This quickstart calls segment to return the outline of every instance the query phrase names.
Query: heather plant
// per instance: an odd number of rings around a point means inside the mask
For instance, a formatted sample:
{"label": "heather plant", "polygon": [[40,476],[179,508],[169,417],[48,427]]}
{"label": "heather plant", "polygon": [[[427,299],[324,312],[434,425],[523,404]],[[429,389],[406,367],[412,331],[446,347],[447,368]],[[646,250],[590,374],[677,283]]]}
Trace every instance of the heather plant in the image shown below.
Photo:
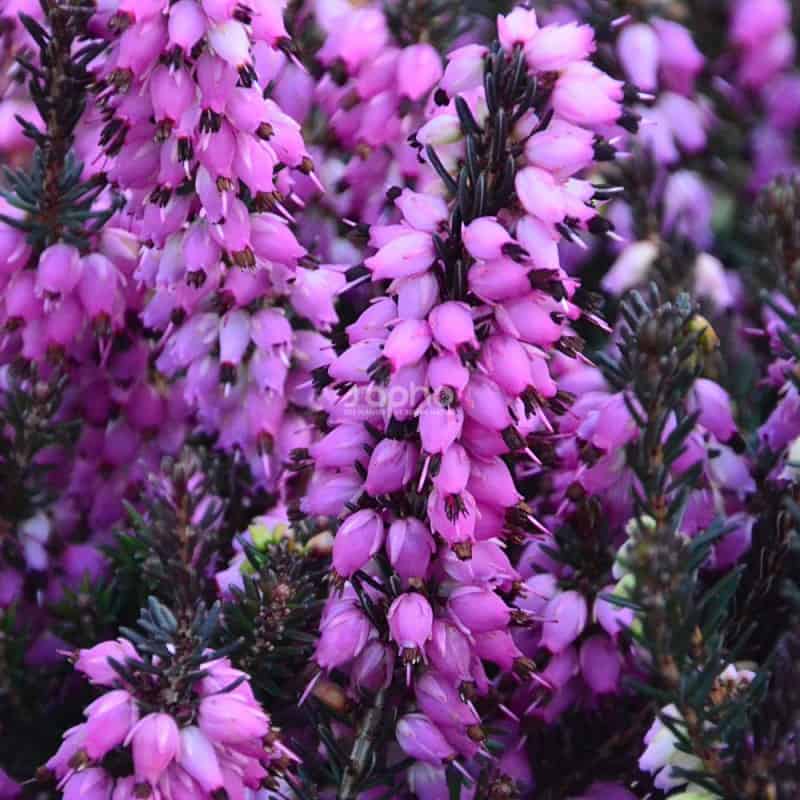
{"label": "heather plant", "polygon": [[189,800],[790,800],[800,790],[800,238],[798,13],[789,0],[468,0],[8,0],[0,3],[0,589],[0,800]]}

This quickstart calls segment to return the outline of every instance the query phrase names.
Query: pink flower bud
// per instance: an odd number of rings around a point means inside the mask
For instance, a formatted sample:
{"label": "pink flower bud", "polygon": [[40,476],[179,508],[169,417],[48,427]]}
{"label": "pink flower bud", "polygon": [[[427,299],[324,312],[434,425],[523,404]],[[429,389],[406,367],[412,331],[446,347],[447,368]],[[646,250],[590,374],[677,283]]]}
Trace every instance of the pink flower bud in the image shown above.
{"label": "pink flower bud", "polygon": [[375,448],[370,458],[364,487],[367,493],[374,497],[400,490],[413,478],[417,463],[417,452],[411,442],[405,442],[394,439],[383,439]]}
{"label": "pink flower bud", "polygon": [[406,579],[414,577],[425,578],[432,555],[435,551],[435,543],[426,525],[414,517],[409,517],[393,521],[387,534],[386,547],[387,555],[392,566],[401,578]]}
{"label": "pink flower bud", "polygon": [[698,378],[693,385],[689,398],[689,412],[699,412],[698,423],[708,430],[721,442],[728,442],[737,431],[733,415],[730,398],[726,391],[718,384],[713,381],[703,378]]}
{"label": "pink flower bud", "polygon": [[534,615],[542,615],[547,604],[558,591],[557,579],[552,573],[535,574],[526,579],[524,591],[514,600],[514,605],[519,608],[530,612]]}
{"label": "pink flower bud", "polygon": [[405,221],[416,230],[432,233],[437,232],[448,217],[448,210],[446,202],[442,197],[413,191],[406,187],[395,201],[395,205],[401,212]]}
{"label": "pink flower bud", "polygon": [[362,313],[357,321],[347,326],[346,330],[350,344],[369,339],[381,339],[386,337],[388,332],[388,323],[392,322],[398,318],[397,306],[392,298],[382,297],[369,305]]}
{"label": "pink flower bud", "polygon": [[196,85],[188,72],[183,69],[172,69],[164,65],[160,65],[153,72],[150,78],[150,95],[156,122],[164,120],[170,120],[175,123],[180,122],[186,112],[190,110],[196,101]]}
{"label": "pink flower bud", "polygon": [[588,166],[594,160],[594,134],[590,131],[559,119],[554,119],[546,129],[533,135],[526,144],[525,151],[530,164],[550,172],[556,177],[562,180],[566,179]]}
{"label": "pink flower bud", "polygon": [[234,692],[209,695],[202,699],[199,706],[198,721],[199,728],[211,741],[226,744],[238,744],[254,739],[260,739],[269,732],[269,724],[266,716],[259,705]]}
{"label": "pink flower bud", "polygon": [[481,84],[483,77],[483,60],[487,50],[486,46],[475,44],[469,44],[456,49],[449,53],[446,68],[439,86],[447,93],[453,95],[466,90],[472,89]]}
{"label": "pink flower bud", "polygon": [[451,545],[474,540],[476,523],[478,514],[477,505],[470,492],[465,491],[457,495],[446,494],[435,488],[429,495],[427,507],[430,522],[432,529],[446,540]]}
{"label": "pink flower bud", "polygon": [[570,646],[559,653],[552,655],[548,662],[546,668],[541,672],[541,677],[558,690],[568,685],[573,678],[579,673],[579,662],[577,650],[574,646]]}
{"label": "pink flower bud", "polygon": [[32,322],[40,318],[44,312],[42,302],[37,295],[35,288],[35,275],[30,271],[22,271],[15,274],[5,289],[4,298],[6,315],[9,320]]}
{"label": "pink flower bud", "polygon": [[458,494],[466,488],[470,475],[471,461],[465,449],[459,443],[453,443],[442,455],[438,471],[434,477],[434,483],[438,491],[447,494]]}
{"label": "pink flower bud", "polygon": [[250,341],[250,316],[244,311],[239,310],[229,312],[221,319],[219,333],[219,344],[220,350],[219,359],[221,364],[236,367],[242,360]]}
{"label": "pink flower bud", "polygon": [[432,667],[455,683],[468,682],[472,680],[472,676],[470,666],[472,658],[472,650],[465,634],[450,622],[442,619],[438,619],[433,623],[431,638],[426,646],[426,654]]}
{"label": "pink flower bud", "polygon": [[561,71],[574,62],[580,62],[588,57],[595,49],[593,29],[589,26],[569,23],[564,25],[548,25],[538,30],[525,45],[526,60],[531,69],[538,71]]}
{"label": "pink flower bud", "polygon": [[37,268],[36,290],[38,295],[47,294],[58,296],[71,292],[79,283],[83,269],[83,265],[78,250],[70,245],[60,244],[55,244],[42,251]]}
{"label": "pink flower bud", "polygon": [[557,184],[555,178],[548,172],[537,167],[526,167],[517,174],[515,181],[516,190],[522,205],[528,213],[545,223],[551,225],[561,222],[566,215],[565,201],[561,187]]}
{"label": "pink flower bud", "polygon": [[[470,372],[462,363],[460,358],[456,355],[451,353],[444,353],[431,359],[428,365],[427,378],[428,383],[436,393],[441,392],[445,387],[450,390],[447,395],[455,394],[456,397],[460,397],[469,380]],[[440,397],[440,401],[445,402],[448,397]]]}
{"label": "pink flower bud", "polygon": [[223,787],[224,782],[222,773],[214,747],[202,730],[196,726],[188,726],[180,730],[180,745],[178,759],[180,765],[199,785],[207,794],[212,795]]}
{"label": "pink flower bud", "polygon": [[557,114],[572,123],[582,125],[609,125],[615,123],[621,115],[622,83],[610,78],[591,64],[584,62],[570,64],[558,80],[553,95],[553,104]]}
{"label": "pink flower bud", "polygon": [[545,620],[542,626],[542,633],[541,644],[554,653],[559,653],[575,641],[585,627],[588,614],[586,599],[578,591],[571,590],[558,593],[547,605],[543,613]]}
{"label": "pink flower bud", "polygon": [[107,258],[99,253],[93,253],[83,258],[83,270],[78,290],[82,305],[89,316],[94,319],[102,315],[111,317],[121,300],[120,291],[121,276],[112,262]]}
{"label": "pink flower bud", "polygon": [[[616,604],[599,595],[595,600],[593,607],[593,614],[596,620],[610,637],[616,639],[620,632],[632,624],[634,617],[633,610]],[[615,588],[613,584],[605,588],[604,593],[612,595]]]}
{"label": "pink flower bud", "polygon": [[474,633],[484,633],[505,628],[509,625],[511,613],[509,609],[503,601],[494,591],[478,586],[467,585],[456,588],[451,594],[448,600],[448,608],[454,619],[463,627]]}
{"label": "pink flower bud", "polygon": [[654,17],[651,22],[659,41],[659,58],[662,69],[662,80],[667,87],[683,95],[689,95],[693,93],[695,79],[702,70],[705,62],[705,58],[694,42],[691,33],[682,25],[673,21]]}
{"label": "pink flower bud", "polygon": [[250,59],[250,44],[247,31],[243,24],[235,20],[227,20],[211,28],[208,32],[208,42],[214,53],[237,70],[249,63]]}
{"label": "pink flower bud", "polygon": [[541,347],[550,347],[561,338],[563,332],[560,324],[553,319],[553,312],[558,311],[563,313],[563,307],[551,298],[537,293],[533,293],[508,301],[502,307],[498,320],[499,327],[505,332],[527,343]]}
{"label": "pink flower bud", "polygon": [[519,395],[530,383],[529,375],[530,371],[530,357],[520,342],[514,338],[500,334],[496,334],[488,338],[481,349],[481,362],[487,373],[497,385],[511,397]]}
{"label": "pink flower bud", "polygon": [[372,437],[362,423],[346,423],[338,426],[309,447],[309,453],[317,467],[336,468],[351,467],[356,461],[367,462],[367,455],[366,448],[373,443]]}
{"label": "pink flower bud", "polygon": [[391,636],[401,652],[408,651],[412,654],[417,654],[422,651],[432,632],[433,614],[430,605],[424,596],[416,592],[410,592],[401,595],[394,600],[389,609],[387,617]]}
{"label": "pink flower bud", "polygon": [[521,498],[509,469],[503,460],[497,457],[490,460],[475,459],[473,463],[468,486],[477,502],[500,507],[510,507],[515,505]]}
{"label": "pink flower bud", "polygon": [[530,267],[516,262],[507,257],[475,264],[470,268],[468,276],[470,288],[482,300],[497,302],[520,296],[530,291],[531,286],[529,278]]}
{"label": "pink flower bud", "polygon": [[645,23],[636,23],[625,26],[619,36],[617,43],[617,50],[619,58],[629,80],[639,89],[646,92],[653,92],[658,87],[659,45],[658,38],[653,28]]}
{"label": "pink flower bud", "polygon": [[475,259],[492,260],[501,258],[504,246],[514,241],[505,227],[492,217],[482,217],[474,220],[468,225],[464,227],[462,235],[465,247]]}
{"label": "pink flower bud", "polygon": [[437,306],[430,312],[429,319],[432,332],[438,344],[450,352],[457,352],[465,345],[476,349],[478,345],[475,335],[473,320],[469,307],[465,303],[450,301]]}
{"label": "pink flower bud", "polygon": [[508,409],[508,400],[494,381],[476,372],[472,376],[464,392],[462,400],[466,414],[482,425],[492,430],[502,431],[511,425],[512,421]]}
{"label": "pink flower bud", "polygon": [[480,724],[480,719],[474,709],[463,702],[458,692],[444,676],[434,671],[430,670],[415,682],[415,695],[419,708],[436,724],[445,727],[461,728]]}
{"label": "pink flower bud", "polygon": [[364,566],[371,557],[382,547],[384,535],[383,522],[377,513],[371,510],[363,509],[347,517],[336,533],[333,550],[333,565],[338,575],[348,578]]}
{"label": "pink flower bud", "polygon": [[351,684],[357,691],[374,693],[389,686],[391,682],[395,660],[395,652],[391,647],[377,640],[372,640],[365,647],[354,662],[351,671]]}
{"label": "pink flower bud", "polygon": [[169,8],[168,31],[170,44],[179,47],[185,52],[190,52],[201,38],[206,34],[206,19],[195,0],[179,0]]}
{"label": "pink flower bud", "polygon": [[63,800],[109,800],[114,784],[113,777],[105,770],[98,767],[93,767],[75,773],[64,786],[63,795]]}
{"label": "pink flower bud", "polygon": [[114,690],[103,695],[88,706],[85,711],[88,720],[85,726],[85,749],[90,758],[99,760],[111,750],[121,745],[138,719],[138,709],[130,694],[122,690]]}
{"label": "pink flower bud", "polygon": [[470,558],[461,559],[452,551],[445,554],[441,563],[447,575],[457,582],[464,584],[482,584],[488,587],[498,587],[505,590],[510,588],[513,582],[520,580],[520,576],[512,566],[503,548],[496,541],[481,541],[473,544]]}
{"label": "pink flower bud", "polygon": [[421,359],[432,343],[431,330],[427,321],[412,319],[404,320],[394,327],[384,346],[383,356],[390,361],[395,371],[415,363]]}
{"label": "pink flower bud", "polygon": [[423,232],[410,231],[393,239],[379,250],[377,254],[365,260],[365,266],[372,271],[374,280],[381,280],[387,278],[402,278],[427,271],[435,259],[435,252],[431,235]]}
{"label": "pink flower bud", "polygon": [[284,264],[291,264],[305,255],[307,251],[297,241],[293,233],[281,218],[273,214],[267,213],[252,215],[250,223],[251,227],[251,242],[256,255],[267,261],[278,261]]}
{"label": "pink flower bud", "polygon": [[509,632],[504,630],[498,630],[475,635],[475,650],[479,658],[490,661],[505,671],[513,670],[514,662],[524,655],[517,646]]}
{"label": "pink flower bud", "polygon": [[99,644],[89,649],[80,650],[78,659],[75,663],[75,668],[86,675],[92,684],[106,686],[112,686],[121,680],[120,676],[109,663],[109,658],[125,666],[127,659],[139,659],[139,655],[133,646],[128,640],[120,638],[115,641],[107,641]]}
{"label": "pink flower bud", "polygon": [[507,51],[512,51],[515,45],[525,45],[539,32],[536,11],[523,8],[516,8],[507,15],[498,15],[497,20],[498,37],[503,48]]}
{"label": "pink flower bud", "polygon": [[172,716],[165,713],[151,713],[145,717],[136,725],[132,737],[132,754],[136,779],[155,785],[163,773],[179,752],[180,742],[179,730]]}
{"label": "pink flower bud", "polygon": [[374,636],[375,632],[365,614],[349,602],[347,608],[334,616],[324,621],[316,648],[315,659],[322,669],[333,669],[346,663],[356,657],[362,651],[368,640]]}
{"label": "pink flower bud", "polygon": [[305,495],[301,501],[301,508],[305,513],[329,516],[335,516],[339,514],[345,504],[353,501],[363,489],[363,483],[358,475],[354,472],[339,472],[331,470],[317,470],[314,475]]}
{"label": "pink flower bud", "polygon": [[414,101],[422,99],[440,79],[443,73],[441,59],[438,53],[430,44],[420,43],[404,48],[398,60],[397,69],[397,82],[399,94]]}
{"label": "pink flower bud", "polygon": [[416,713],[406,715],[398,720],[396,728],[396,735],[399,745],[409,757],[433,764],[439,764],[444,760],[449,760],[455,756],[455,751],[435,725],[423,714]]}
{"label": "pink flower bud", "polygon": [[382,355],[382,343],[377,340],[363,340],[354,344],[332,362],[329,368],[329,375],[336,381],[360,384],[365,384],[370,382],[368,370]]}

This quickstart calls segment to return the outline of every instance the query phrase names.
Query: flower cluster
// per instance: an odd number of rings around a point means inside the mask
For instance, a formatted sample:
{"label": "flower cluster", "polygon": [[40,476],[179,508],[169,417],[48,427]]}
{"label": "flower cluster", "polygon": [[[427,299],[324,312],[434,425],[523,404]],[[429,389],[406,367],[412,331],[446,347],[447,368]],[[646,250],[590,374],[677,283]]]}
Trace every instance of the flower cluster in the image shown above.
{"label": "flower cluster", "polygon": [[178,624],[169,611],[155,601],[142,618],[143,628],[157,634],[156,640],[137,639],[136,644],[125,637],[101,643],[75,654],[75,666],[92,684],[105,690],[84,712],[86,721],[66,732],[62,746],[46,765],[66,797],[127,798],[158,796],[212,799],[227,796],[267,798],[261,788],[278,787],[274,777],[276,765],[290,756],[278,742],[266,716],[250,688],[248,676],[211,651],[187,649],[186,641],[171,641],[178,633]]}
{"label": "flower cluster", "polygon": [[188,1],[180,3],[125,4],[98,11],[93,24],[110,45],[93,71],[102,88],[93,137],[94,149],[106,158],[108,180],[128,197],[123,217],[139,247],[132,280],[148,289],[140,318],[147,329],[162,332],[154,364],[168,379],[184,374],[183,396],[203,432],[216,436],[219,447],[242,452],[259,482],[274,490],[289,451],[303,442],[293,432],[302,426],[290,404],[304,405],[303,362],[313,358],[314,339],[296,337],[286,308],[323,329],[333,321],[332,299],[346,281],[344,274],[319,265],[298,242],[291,228],[295,178],[314,173],[298,124],[267,94],[275,65],[273,55],[288,44],[280,3],[262,3],[249,7]]}
{"label": "flower cluster", "polygon": [[[389,191],[401,221],[371,227],[370,242],[378,251],[364,262],[374,281],[390,281],[387,291],[346,328],[346,341],[315,374],[330,431],[298,458],[311,458],[316,469],[301,507],[307,513],[340,518],[333,549],[333,567],[345,590],[332,596],[322,620],[316,663],[325,670],[347,668],[353,690],[379,691],[397,680],[412,683],[415,708],[398,721],[396,739],[408,756],[434,766],[483,753],[481,719],[464,697],[487,694],[486,662],[552,689],[510,635],[516,625],[541,627],[540,644],[558,658],[580,634],[589,612],[567,592],[557,594],[533,577],[524,584],[506,549],[547,530],[523,501],[514,474],[542,463],[536,452],[546,444],[569,400],[550,373],[554,353],[578,359],[583,345],[570,324],[590,314],[574,302],[575,286],[559,266],[558,241],[608,229],[596,209],[606,196],[579,176],[601,153],[614,153],[602,134],[617,123],[636,125],[623,104],[623,87],[586,61],[594,46],[591,29],[575,25],[539,27],[534,11],[519,10],[499,19],[500,42],[489,50],[469,45],[452,53],[432,116],[413,137],[432,174],[418,188]],[[602,660],[609,644],[589,639],[584,647],[584,661]],[[598,692],[611,689],[616,679],[598,677]],[[507,600],[516,594],[524,598],[512,606]]]}
{"label": "flower cluster", "polygon": [[797,796],[798,643],[800,639],[800,214],[797,14],[789,0],[560,0],[514,3],[423,0],[9,0],[0,4],[0,151],[4,165],[0,205],[0,798],[279,800],[629,800],[654,794],[672,800],[788,800]]}

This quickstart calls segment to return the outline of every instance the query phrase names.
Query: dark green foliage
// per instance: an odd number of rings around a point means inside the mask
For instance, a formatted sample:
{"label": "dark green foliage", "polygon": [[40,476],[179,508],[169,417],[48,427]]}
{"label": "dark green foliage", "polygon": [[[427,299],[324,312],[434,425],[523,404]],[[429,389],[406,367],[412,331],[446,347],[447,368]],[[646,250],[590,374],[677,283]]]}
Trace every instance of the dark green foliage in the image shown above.
{"label": "dark green foliage", "polygon": [[71,151],[75,131],[83,113],[92,78],[88,68],[90,63],[102,50],[102,45],[86,39],[86,25],[94,10],[94,4],[88,0],[74,0],[68,4],[55,0],[40,0],[46,22],[44,27],[30,17],[20,13],[20,20],[37,44],[39,53],[20,55],[18,62],[27,80],[29,93],[44,123],[42,130],[18,117],[24,133],[37,144],[30,171],[4,169],[8,189],[2,193],[11,205],[23,212],[20,218],[0,214],[1,221],[23,230],[36,253],[59,240],[80,247],[107,222],[120,206],[121,198],[114,197],[104,210],[94,210],[94,204],[106,186],[105,176],[97,175],[87,180],[82,180],[83,166]]}

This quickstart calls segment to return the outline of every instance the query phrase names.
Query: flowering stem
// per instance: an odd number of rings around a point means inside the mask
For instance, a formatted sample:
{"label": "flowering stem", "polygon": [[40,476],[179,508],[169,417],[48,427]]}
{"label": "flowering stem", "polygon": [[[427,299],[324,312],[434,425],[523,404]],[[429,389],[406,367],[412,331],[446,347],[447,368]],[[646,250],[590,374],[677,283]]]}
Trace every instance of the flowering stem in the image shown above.
{"label": "flowering stem", "polygon": [[354,800],[358,793],[360,784],[365,774],[372,764],[373,743],[381,723],[386,699],[386,689],[381,689],[376,694],[373,702],[365,711],[358,726],[357,735],[353,743],[347,764],[343,772],[338,794],[336,800]]}

